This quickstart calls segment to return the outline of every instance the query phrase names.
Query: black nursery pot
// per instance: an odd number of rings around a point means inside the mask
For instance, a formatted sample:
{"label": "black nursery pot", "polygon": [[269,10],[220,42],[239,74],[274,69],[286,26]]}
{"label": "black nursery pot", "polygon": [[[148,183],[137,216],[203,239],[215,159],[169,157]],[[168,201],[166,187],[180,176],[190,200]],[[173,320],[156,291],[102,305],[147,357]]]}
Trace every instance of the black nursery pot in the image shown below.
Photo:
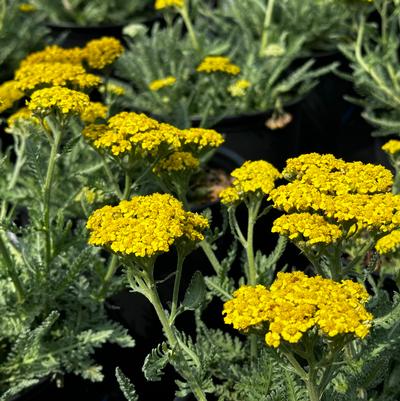
{"label": "black nursery pot", "polygon": [[[238,153],[244,158],[248,160],[265,160],[279,168],[283,167],[287,158],[297,156],[299,151],[300,129],[300,120],[301,116],[298,109],[297,104],[288,107],[284,110],[292,115],[292,120],[288,125],[283,128],[274,130],[269,129],[265,124],[270,117],[272,113],[262,112],[225,117],[212,128],[225,135],[225,146]],[[199,121],[193,120],[194,124]]]}
{"label": "black nursery pot", "polygon": [[50,30],[50,34],[54,41],[55,42],[66,48],[79,47],[83,47],[91,40],[100,38],[106,36],[114,37],[122,41],[123,39],[123,31],[125,24],[102,25],[96,26],[80,26],[70,23],[47,23],[47,26]]}

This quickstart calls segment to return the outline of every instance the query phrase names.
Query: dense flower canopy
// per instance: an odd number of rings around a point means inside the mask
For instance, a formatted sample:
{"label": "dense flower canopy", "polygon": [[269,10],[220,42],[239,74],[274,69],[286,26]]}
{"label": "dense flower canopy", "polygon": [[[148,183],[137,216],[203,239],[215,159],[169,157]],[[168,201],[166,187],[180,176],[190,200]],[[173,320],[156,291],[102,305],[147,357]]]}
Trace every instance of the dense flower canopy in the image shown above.
{"label": "dense flower canopy", "polygon": [[[387,233],[400,226],[400,195],[393,195],[390,191],[393,184],[393,174],[382,166],[355,162],[348,163],[331,155],[321,155],[314,153],[304,155],[288,160],[286,167],[283,171],[283,176],[291,182],[272,190],[269,197],[275,207],[287,213],[314,214],[316,219],[325,221],[324,226],[335,224],[344,233],[365,230],[375,233]],[[281,219],[275,227],[276,232],[284,233],[294,240],[303,237],[294,235],[293,227],[284,229],[281,224],[285,219]],[[286,224],[296,218],[287,218]],[[311,246],[312,241],[306,243]]]}

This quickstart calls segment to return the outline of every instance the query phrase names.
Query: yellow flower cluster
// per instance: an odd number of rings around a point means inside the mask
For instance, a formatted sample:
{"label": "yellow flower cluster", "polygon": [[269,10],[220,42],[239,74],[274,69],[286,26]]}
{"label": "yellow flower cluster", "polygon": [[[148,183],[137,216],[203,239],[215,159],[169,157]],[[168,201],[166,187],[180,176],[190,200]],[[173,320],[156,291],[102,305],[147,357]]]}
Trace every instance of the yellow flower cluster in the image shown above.
{"label": "yellow flower cluster", "polygon": [[400,152],[400,140],[390,140],[382,146],[382,150],[383,150],[389,154],[391,155],[395,155],[396,153]]}
{"label": "yellow flower cluster", "polygon": [[11,128],[19,121],[22,120],[27,120],[31,121],[35,123],[39,123],[39,120],[35,117],[33,116],[32,111],[27,108],[29,107],[25,107],[20,109],[11,115],[7,120],[8,127]]}
{"label": "yellow flower cluster", "polygon": [[251,329],[266,331],[265,340],[268,345],[277,348],[283,340],[292,343],[298,343],[305,332],[315,327],[320,330],[321,334],[331,337],[343,334],[351,334],[363,339],[368,334],[373,316],[366,310],[364,305],[369,298],[368,294],[363,286],[350,280],[345,280],[340,283],[319,276],[313,277],[308,277],[302,272],[285,273],[279,272],[277,278],[269,289],[261,285],[254,286],[243,286],[234,293],[234,298],[225,303],[223,312],[225,323],[232,324],[234,328],[246,332]]}
{"label": "yellow flower cluster", "polygon": [[208,73],[221,72],[232,75],[238,75],[241,71],[240,67],[232,63],[228,57],[216,56],[207,56],[201,63],[197,68],[197,72],[203,72]]}
{"label": "yellow flower cluster", "polygon": [[318,244],[328,244],[335,243],[342,236],[342,232],[337,225],[328,223],[322,216],[316,214],[304,213],[292,213],[294,214],[284,215],[275,220],[271,231],[283,235],[296,242],[306,242],[306,245],[311,246]]}
{"label": "yellow flower cluster", "polygon": [[162,252],[168,252],[173,244],[180,239],[188,239],[192,241],[205,239],[201,231],[208,227],[207,219],[195,213],[187,212],[183,209],[182,203],[169,194],[160,194],[156,193],[148,196],[137,196],[128,201],[123,201],[117,206],[106,206],[95,211],[88,219],[87,227],[90,232],[89,244],[107,247],[113,252],[125,255],[133,255],[137,257],[150,257]]}
{"label": "yellow flower cluster", "polygon": [[0,101],[1,99],[0,108],[0,114],[4,111],[13,107],[14,103],[23,98],[24,95],[22,91],[20,90],[16,81],[7,81],[0,85]]}
{"label": "yellow flower cluster", "polygon": [[30,66],[37,63],[64,63],[77,65],[81,65],[83,58],[83,54],[82,49],[78,47],[66,49],[56,45],[51,45],[40,51],[34,52],[30,54],[21,62],[20,67],[25,67]]}
{"label": "yellow flower cluster", "polygon": [[385,254],[392,253],[396,251],[400,248],[400,231],[398,230],[394,230],[394,231],[378,240],[375,247],[378,253],[381,254]]}
{"label": "yellow flower cluster", "polygon": [[90,67],[96,69],[103,69],[107,66],[110,65],[120,57],[124,50],[124,49],[121,43],[118,39],[111,37],[101,37],[103,38],[93,40],[89,42],[83,50],[83,54],[84,58]]}
{"label": "yellow flower cluster", "polygon": [[168,76],[168,77],[161,79],[152,81],[149,85],[149,89],[152,91],[157,91],[165,87],[171,86],[175,84],[176,82],[176,78],[172,76]]}
{"label": "yellow flower cluster", "polygon": [[110,118],[106,126],[102,124],[99,128],[95,125],[90,125],[84,129],[83,134],[86,138],[92,141],[95,148],[109,150],[113,155],[117,156],[138,149],[144,155],[148,153],[152,154],[158,151],[161,146],[177,151],[180,146],[179,135],[179,130],[171,125],[160,123],[142,114],[138,114],[133,112],[122,112]]}
{"label": "yellow flower cluster", "polygon": [[242,97],[246,94],[246,90],[251,86],[251,84],[248,80],[242,79],[240,79],[228,87],[228,92],[234,97]]}
{"label": "yellow flower cluster", "polygon": [[337,224],[342,231],[366,230],[378,232],[389,232],[400,225],[400,196],[394,195],[389,192],[393,183],[393,177],[390,171],[381,166],[377,166],[358,162],[348,163],[331,155],[308,154],[288,160],[283,175],[292,182],[286,185],[278,187],[271,192],[269,199],[273,201],[275,207],[288,213],[316,213],[331,222]]}
{"label": "yellow flower cluster", "polygon": [[108,111],[108,110],[107,106],[100,102],[90,102],[89,104],[84,110],[81,114],[81,118],[83,122],[89,124],[94,123],[99,119],[106,119]]}
{"label": "yellow flower cluster", "polygon": [[183,144],[186,145],[195,145],[196,149],[201,150],[205,148],[216,148],[220,146],[225,142],[223,136],[214,130],[210,129],[198,128],[191,128],[183,130],[180,136]]}
{"label": "yellow flower cluster", "polygon": [[114,84],[108,83],[107,86],[107,91],[112,94],[118,96],[123,96],[125,93],[125,89],[121,86]]}
{"label": "yellow flower cluster", "polygon": [[223,141],[223,137],[213,130],[199,129],[195,129],[181,130],[171,125],[159,122],[143,114],[139,114],[132,112],[122,112],[110,118],[106,125],[97,126],[93,124],[86,127],[83,131],[83,135],[92,142],[95,148],[108,150],[115,156],[126,154],[128,152],[137,151],[138,156],[143,157],[149,154],[154,155],[160,151],[189,151],[194,154],[206,147],[218,147]]}
{"label": "yellow flower cluster", "polygon": [[302,177],[310,168],[313,169],[317,168],[321,171],[325,172],[329,172],[341,169],[346,163],[341,159],[337,159],[334,155],[328,154],[310,153],[301,155],[295,158],[291,158],[286,161],[286,166],[282,173],[285,179],[289,181],[296,179],[301,179]]}
{"label": "yellow flower cluster", "polygon": [[63,87],[53,86],[55,87],[40,89],[32,94],[31,99],[28,103],[28,108],[36,114],[43,115],[48,115],[51,111],[56,110],[60,113],[65,115],[74,114],[81,114],[89,104],[90,100],[86,94]]}
{"label": "yellow flower cluster", "polygon": [[242,200],[249,195],[258,194],[269,194],[275,186],[275,182],[280,176],[279,171],[271,164],[265,161],[262,160],[258,161],[247,161],[239,168],[234,170],[231,174],[234,179],[231,186],[227,188],[220,193],[221,202],[225,204],[231,204]]}
{"label": "yellow flower cluster", "polygon": [[357,162],[345,162],[341,159],[337,159],[332,155],[321,155],[315,154],[310,154],[302,155],[297,158],[289,159],[282,175],[290,181],[295,180],[310,184],[322,192],[327,194],[338,195],[350,193],[365,194],[371,194],[385,192],[389,190],[393,184],[393,176],[391,172],[382,166]]}
{"label": "yellow flower cluster", "polygon": [[74,88],[88,88],[97,86],[102,82],[99,76],[87,73],[82,66],[68,63],[54,62],[55,63],[46,62],[42,63],[25,64],[16,71],[15,75],[15,79],[18,83],[19,88],[23,91],[31,91],[38,87],[49,86],[71,86]]}
{"label": "yellow flower cluster", "polygon": [[28,13],[36,11],[37,9],[34,5],[27,3],[21,3],[18,8],[21,12]]}
{"label": "yellow flower cluster", "polygon": [[200,163],[200,160],[192,155],[190,152],[173,152],[170,156],[166,158],[161,160],[154,169],[155,172],[167,171],[168,172],[175,172],[187,170],[194,170],[198,168]]}
{"label": "yellow flower cluster", "polygon": [[186,0],[156,0],[155,5],[155,9],[158,10],[164,9],[170,7],[174,7],[182,8],[184,5],[184,1]]}

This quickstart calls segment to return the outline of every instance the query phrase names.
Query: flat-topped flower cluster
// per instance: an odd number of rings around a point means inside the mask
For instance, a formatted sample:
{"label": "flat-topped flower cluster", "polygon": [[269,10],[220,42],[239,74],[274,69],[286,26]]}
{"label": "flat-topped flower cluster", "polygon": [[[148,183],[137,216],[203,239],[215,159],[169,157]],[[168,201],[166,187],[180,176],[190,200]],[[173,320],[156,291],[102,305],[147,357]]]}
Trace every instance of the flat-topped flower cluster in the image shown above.
{"label": "flat-topped flower cluster", "polygon": [[366,310],[364,305],[370,296],[363,286],[350,280],[345,280],[339,283],[319,276],[309,277],[301,272],[285,273],[279,272],[276,280],[269,289],[262,285],[241,287],[234,294],[234,298],[224,304],[225,323],[232,324],[234,328],[245,332],[252,330],[262,330],[265,334],[265,340],[268,345],[277,348],[283,340],[293,344],[299,342],[305,333],[315,328],[326,336],[333,337],[343,334],[351,334],[363,339],[368,334],[373,316]]}
{"label": "flat-topped flower cluster", "polygon": [[170,195],[157,193],[146,196],[136,196],[128,201],[122,201],[116,206],[106,206],[95,211],[88,220],[87,227],[90,232],[89,244],[107,247],[113,252],[124,255],[133,255],[137,257],[150,257],[162,252],[168,252],[173,244],[180,239],[186,239],[192,241],[200,241],[204,239],[202,231],[209,226],[207,219],[198,214],[185,211],[181,202]]}
{"label": "flat-topped flower cluster", "polygon": [[[272,231],[285,235],[297,241],[301,241],[307,245],[322,244],[331,244],[350,233],[359,232],[365,230],[374,235],[382,235],[390,232],[400,226],[400,197],[389,192],[393,184],[393,176],[391,172],[382,166],[355,162],[346,162],[331,155],[320,155],[315,153],[303,155],[288,160],[282,175],[291,183],[279,187],[271,191],[269,198],[277,209],[289,213],[275,221]],[[319,222],[316,225],[316,215]]]}

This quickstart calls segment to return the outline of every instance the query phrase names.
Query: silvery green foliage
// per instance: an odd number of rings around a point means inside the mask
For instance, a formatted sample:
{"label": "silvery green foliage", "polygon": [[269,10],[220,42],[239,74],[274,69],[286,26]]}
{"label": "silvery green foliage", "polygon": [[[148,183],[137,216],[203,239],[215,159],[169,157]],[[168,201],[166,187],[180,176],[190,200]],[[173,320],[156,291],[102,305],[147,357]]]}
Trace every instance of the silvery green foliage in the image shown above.
{"label": "silvery green foliage", "polygon": [[285,31],[287,35],[293,38],[300,37],[304,38],[302,51],[305,55],[310,53],[332,51],[336,50],[338,43],[348,40],[352,35],[354,16],[368,11],[368,3],[362,0],[318,0],[305,0],[300,2],[296,0],[283,0],[279,1],[273,0],[264,1],[256,0],[230,0],[218,2],[217,9],[203,7],[199,7],[199,13],[209,21],[213,22],[209,25],[211,30],[217,32],[218,29],[223,29],[226,33],[230,32],[233,26],[239,26],[242,35],[256,42],[260,41],[264,28],[268,6],[274,2],[271,17],[270,33]]}
{"label": "silvery green foliage", "polygon": [[400,302],[399,294],[395,293],[393,300],[391,301],[388,294],[382,290],[380,294],[373,299],[370,306],[375,317],[371,332],[364,341],[351,344],[350,348],[351,352],[347,355],[343,355],[344,364],[338,364],[336,374],[325,396],[324,400],[336,399],[342,401],[347,401],[367,399],[376,401],[381,400],[397,400],[400,395],[399,381],[400,377],[400,360],[399,356],[400,344]]}
{"label": "silvery green foliage", "polygon": [[24,1],[16,0],[0,0],[0,64],[1,74],[0,78],[1,82],[12,78],[13,72],[23,58],[30,52],[38,49],[42,46],[43,40],[46,34],[47,30],[43,24],[43,20],[42,16],[36,13],[25,13],[19,10],[19,5]]}
{"label": "silvery green foliage", "polygon": [[85,0],[32,0],[32,2],[50,21],[58,23],[72,23],[83,26],[98,25],[113,23],[119,24],[128,22],[140,18],[145,10],[153,6],[153,0],[132,0],[128,1],[122,0],[93,0],[89,1]]}
{"label": "silvery green foliage", "polygon": [[357,40],[349,43],[343,43],[340,48],[344,55],[349,59],[352,70],[350,74],[341,74],[353,82],[355,90],[359,94],[358,98],[348,98],[348,100],[364,107],[363,117],[377,129],[374,135],[380,135],[398,134],[400,127],[400,116],[399,112],[400,102],[400,77],[398,73],[399,57],[399,45],[398,36],[400,31],[399,18],[400,5],[396,2],[379,0],[374,2],[379,12],[375,15],[380,15],[379,25],[367,22],[364,18],[359,19]]}
{"label": "silvery green foliage", "polygon": [[[134,341],[120,324],[109,319],[100,290],[105,272],[106,262],[98,249],[88,246],[85,225],[87,214],[107,200],[106,192],[92,204],[85,200],[81,190],[88,186],[106,187],[102,180],[98,157],[82,140],[75,137],[72,129],[68,128],[57,158],[51,194],[50,213],[51,253],[47,256],[43,222],[44,204],[44,185],[49,154],[49,146],[43,130],[38,125],[20,122],[12,131],[15,145],[2,152],[0,159],[0,194],[1,202],[0,247],[0,391],[3,400],[8,400],[13,394],[43,378],[53,378],[70,372],[92,381],[102,381],[102,368],[93,358],[94,351],[108,341],[124,347],[133,347]],[[110,285],[105,295],[110,295],[122,286],[116,278]],[[22,290],[22,297],[18,295],[14,281],[17,276]],[[18,155],[16,162],[14,154]]]}
{"label": "silvery green foliage", "polygon": [[131,382],[123,373],[119,368],[116,368],[116,377],[122,391],[125,397],[128,401],[138,401],[138,397],[134,386]]}
{"label": "silvery green foliage", "polygon": [[[272,29],[267,47],[260,53],[260,43],[248,32],[253,25],[247,25],[248,31],[244,32],[239,22],[228,19],[219,21],[199,19],[194,18],[194,25],[200,48],[196,50],[190,38],[184,31],[182,21],[178,18],[163,28],[156,24],[148,35],[140,32],[129,41],[129,49],[120,59],[117,64],[117,74],[130,83],[133,90],[128,95],[126,105],[155,115],[180,127],[191,127],[193,117],[201,126],[210,127],[227,115],[260,111],[281,111],[285,106],[302,98],[318,83],[318,78],[334,69],[335,64],[322,68],[315,68],[313,60],[295,62],[302,55],[305,38],[303,34],[292,38],[285,30]],[[241,73],[236,76],[221,73],[213,74],[198,73],[196,69],[207,55],[229,56],[232,62],[241,68]],[[149,85],[152,81],[164,78],[173,75],[177,80],[175,84],[158,91],[149,91]],[[229,87],[240,79],[248,80],[251,85],[241,96],[233,96]]]}

